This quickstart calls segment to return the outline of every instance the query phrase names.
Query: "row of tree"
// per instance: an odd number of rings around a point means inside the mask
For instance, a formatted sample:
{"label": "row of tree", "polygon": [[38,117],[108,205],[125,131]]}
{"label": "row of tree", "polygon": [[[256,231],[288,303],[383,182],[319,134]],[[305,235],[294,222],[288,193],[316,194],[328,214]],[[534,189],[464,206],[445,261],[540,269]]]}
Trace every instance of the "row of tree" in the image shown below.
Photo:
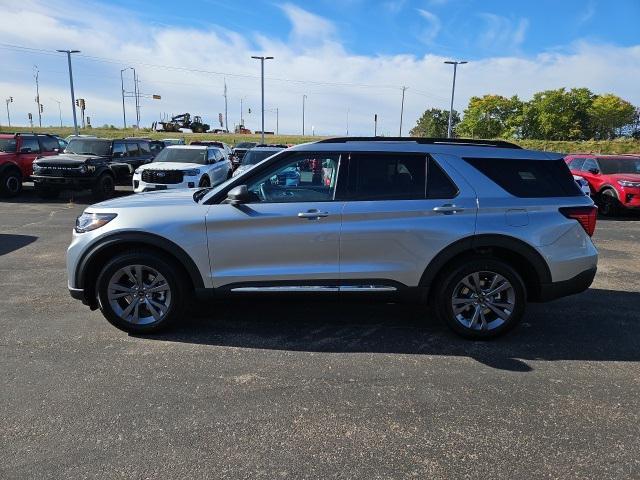
{"label": "row of tree", "polygon": [[[613,94],[596,95],[586,88],[560,89],[537,92],[530,101],[522,101],[516,96],[509,98],[498,95],[486,95],[482,97],[472,97],[462,117],[454,110],[452,114],[452,123],[456,136],[475,138],[499,138],[565,140],[612,139],[621,136],[640,136],[640,109],[623,99]],[[447,133],[449,111],[433,108],[426,110],[410,133],[414,136],[433,137],[445,137]]]}

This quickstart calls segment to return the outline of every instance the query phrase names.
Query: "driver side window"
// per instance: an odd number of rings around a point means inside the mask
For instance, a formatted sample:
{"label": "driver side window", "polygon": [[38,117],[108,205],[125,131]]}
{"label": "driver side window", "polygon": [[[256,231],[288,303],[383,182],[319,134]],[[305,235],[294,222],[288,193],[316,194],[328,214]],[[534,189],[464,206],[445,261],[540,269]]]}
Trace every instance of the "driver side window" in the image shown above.
{"label": "driver side window", "polygon": [[335,153],[305,153],[296,155],[282,163],[277,164],[251,182],[247,186],[253,200],[249,203],[283,203],[306,202],[333,201],[336,188],[340,155]]}

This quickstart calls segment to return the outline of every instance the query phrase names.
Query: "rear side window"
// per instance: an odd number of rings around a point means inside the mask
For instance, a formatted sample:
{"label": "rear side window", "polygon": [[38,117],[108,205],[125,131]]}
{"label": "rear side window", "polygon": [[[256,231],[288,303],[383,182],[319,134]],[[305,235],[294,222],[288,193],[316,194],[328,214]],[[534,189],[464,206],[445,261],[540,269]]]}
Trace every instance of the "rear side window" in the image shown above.
{"label": "rear side window", "polygon": [[350,163],[349,198],[353,200],[399,200],[424,199],[426,192],[425,178],[426,174],[426,155],[388,154],[362,153],[352,153]]}
{"label": "rear side window", "polygon": [[582,158],[575,158],[570,161],[568,165],[569,165],[570,169],[575,170],[582,170],[582,167],[586,159]]}
{"label": "rear side window", "polygon": [[440,166],[431,157],[428,164],[427,179],[427,198],[434,199],[450,199],[456,197],[458,193],[458,188]]}
{"label": "rear side window", "polygon": [[22,137],[21,152],[40,153],[40,147],[38,141],[36,137]]}
{"label": "rear side window", "polygon": [[57,139],[52,137],[40,137],[41,147],[42,145],[42,150],[46,152],[51,152],[59,150],[60,148],[59,144]]}
{"label": "rear side window", "polygon": [[127,151],[130,157],[135,157],[140,155],[139,148],[137,143],[128,143],[127,146]]}
{"label": "rear side window", "polygon": [[579,196],[583,195],[573,178],[564,159],[552,160],[491,159],[487,158],[465,158],[465,160],[509,193],[517,197],[530,198]]}
{"label": "rear side window", "polygon": [[146,142],[141,142],[138,144],[141,152],[141,154],[150,154],[151,152],[150,148],[150,144]]}

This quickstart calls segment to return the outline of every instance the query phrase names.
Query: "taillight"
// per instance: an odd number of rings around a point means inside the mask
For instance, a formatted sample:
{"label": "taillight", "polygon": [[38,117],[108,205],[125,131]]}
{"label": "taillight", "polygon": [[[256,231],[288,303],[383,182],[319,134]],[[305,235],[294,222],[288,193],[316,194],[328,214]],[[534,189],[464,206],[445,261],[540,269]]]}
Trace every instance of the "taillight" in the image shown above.
{"label": "taillight", "polygon": [[564,216],[578,221],[589,236],[592,236],[595,230],[597,218],[597,207],[593,206],[584,206],[579,207],[565,207],[558,209]]}

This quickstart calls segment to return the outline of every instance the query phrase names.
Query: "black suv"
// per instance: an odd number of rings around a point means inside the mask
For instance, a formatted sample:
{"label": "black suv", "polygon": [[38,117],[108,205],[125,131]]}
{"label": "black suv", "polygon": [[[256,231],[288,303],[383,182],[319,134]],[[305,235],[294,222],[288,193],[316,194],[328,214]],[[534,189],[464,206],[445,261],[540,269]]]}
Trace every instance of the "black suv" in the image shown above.
{"label": "black suv", "polygon": [[72,138],[62,154],[51,157],[37,159],[33,165],[33,179],[36,192],[41,198],[55,198],[63,190],[81,190],[90,189],[96,197],[101,199],[112,196],[116,184],[129,185],[134,171],[138,167],[151,161],[154,155],[151,150],[149,141],[140,139],[120,139]]}

